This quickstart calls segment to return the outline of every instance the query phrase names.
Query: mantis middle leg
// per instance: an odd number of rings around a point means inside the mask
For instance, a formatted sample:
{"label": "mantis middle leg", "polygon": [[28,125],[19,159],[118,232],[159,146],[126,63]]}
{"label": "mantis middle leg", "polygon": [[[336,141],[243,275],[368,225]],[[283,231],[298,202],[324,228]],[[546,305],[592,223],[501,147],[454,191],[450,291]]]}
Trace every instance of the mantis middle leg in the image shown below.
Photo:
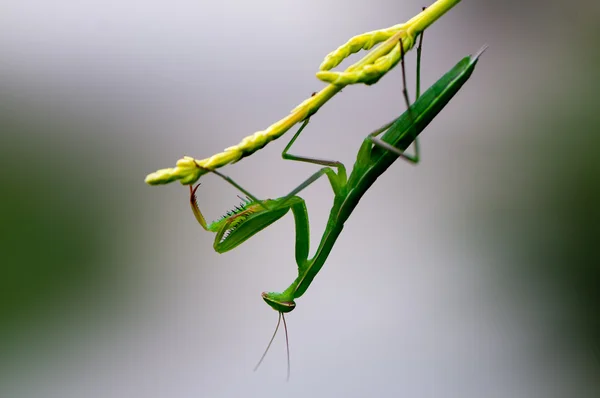
{"label": "mantis middle leg", "polygon": [[[297,161],[326,166],[325,168],[321,169],[328,177],[333,190],[336,195],[342,192],[347,182],[347,175],[345,166],[341,162],[337,161],[327,160],[308,157],[289,154],[289,150],[306,126],[307,126],[311,118],[306,118],[298,130],[286,146],[282,152],[282,159],[287,160]],[[338,172],[337,174],[331,169],[332,167],[337,168]]]}

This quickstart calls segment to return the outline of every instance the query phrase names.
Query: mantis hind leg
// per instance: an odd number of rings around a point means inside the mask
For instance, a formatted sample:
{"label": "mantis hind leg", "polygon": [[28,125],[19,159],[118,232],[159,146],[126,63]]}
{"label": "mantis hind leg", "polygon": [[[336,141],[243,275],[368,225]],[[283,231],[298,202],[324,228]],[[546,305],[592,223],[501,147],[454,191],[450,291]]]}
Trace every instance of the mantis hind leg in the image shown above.
{"label": "mantis hind leg", "polygon": [[[369,135],[367,139],[377,146],[396,154],[400,157],[410,162],[415,164],[419,162],[420,158],[419,144],[414,125],[414,119],[410,105],[410,101],[406,85],[406,76],[404,58],[404,50],[402,41],[400,39],[401,59],[401,64],[403,87],[402,93],[407,107],[407,111],[411,120],[412,129],[414,137],[413,146],[414,144],[414,155],[407,154],[403,151],[376,137],[389,128],[392,122],[373,132]],[[420,69],[422,46],[423,36],[423,32],[421,32],[417,49],[416,99],[418,99],[420,95]]]}

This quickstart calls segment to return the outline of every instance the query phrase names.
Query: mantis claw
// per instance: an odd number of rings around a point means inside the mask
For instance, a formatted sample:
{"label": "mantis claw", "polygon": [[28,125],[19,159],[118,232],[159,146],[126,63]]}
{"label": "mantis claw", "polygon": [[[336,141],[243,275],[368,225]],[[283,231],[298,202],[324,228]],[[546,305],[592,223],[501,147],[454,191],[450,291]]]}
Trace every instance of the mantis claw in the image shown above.
{"label": "mantis claw", "polygon": [[190,195],[190,205],[193,213],[196,219],[201,226],[207,231],[209,230],[207,224],[203,215],[199,208],[197,201],[196,192],[201,184],[199,183],[194,187],[192,189],[192,185],[189,185]]}

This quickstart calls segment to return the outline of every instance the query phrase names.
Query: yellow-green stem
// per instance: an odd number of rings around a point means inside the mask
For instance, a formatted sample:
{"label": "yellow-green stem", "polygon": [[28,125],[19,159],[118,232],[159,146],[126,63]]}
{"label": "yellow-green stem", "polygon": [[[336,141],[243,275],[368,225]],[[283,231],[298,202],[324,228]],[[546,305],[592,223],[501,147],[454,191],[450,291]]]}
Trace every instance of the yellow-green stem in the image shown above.
{"label": "yellow-green stem", "polygon": [[[343,77],[353,73],[361,73],[363,68],[372,67],[380,59],[391,53],[401,39],[405,53],[410,50],[413,46],[417,36],[449,10],[461,0],[439,0],[404,24],[399,24],[380,31],[370,32],[356,36],[347,43],[328,55],[325,59],[317,76],[323,80],[341,82],[337,77]],[[207,172],[237,161],[259,150],[269,142],[281,136],[297,123],[302,121],[314,113],[349,83],[343,84],[330,84],[320,91],[304,101],[292,110],[290,114],[262,131],[257,132],[244,138],[240,143],[210,157],[202,160],[196,160],[191,157],[185,156],[178,161],[175,168],[162,169],[148,175],[145,180],[150,185],[164,184],[178,180],[183,184],[192,184]],[[384,39],[388,39],[344,72],[330,72],[327,70],[338,64],[350,54],[361,49],[367,49]],[[384,69],[377,71],[377,80],[391,69],[397,62],[399,58],[392,62],[378,62]],[[353,82],[369,82],[361,79],[349,79]]]}

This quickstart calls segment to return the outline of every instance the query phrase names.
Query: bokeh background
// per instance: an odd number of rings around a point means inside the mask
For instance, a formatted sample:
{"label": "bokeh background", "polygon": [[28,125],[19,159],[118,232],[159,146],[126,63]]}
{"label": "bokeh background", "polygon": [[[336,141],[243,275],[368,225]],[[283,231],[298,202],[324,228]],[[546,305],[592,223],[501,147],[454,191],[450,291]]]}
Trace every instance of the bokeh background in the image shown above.
{"label": "bokeh background", "polygon": [[[295,277],[292,216],[288,216],[232,252],[220,255],[212,250],[212,238],[195,223],[187,204],[187,190],[178,184],[153,188],[142,183],[146,173],[171,165],[185,153],[202,159],[273,123],[323,84],[313,76],[324,55],[356,34],[406,21],[428,3],[420,1],[256,1],[15,0],[2,3],[0,30],[0,397],[8,397],[353,397],[598,397],[600,386],[600,115],[598,111],[600,12],[598,1],[463,1],[425,33],[422,86],[427,87],[465,55],[489,45],[471,80],[422,135],[422,162],[417,168],[398,161],[373,187],[354,212],[323,270],[289,317],[293,378],[286,384],[284,339],[280,334],[259,372],[252,372],[275,326],[277,315],[260,299],[260,292],[283,290]],[[364,135],[404,110],[399,68],[374,86],[349,87],[322,108],[294,148],[294,153],[352,162]],[[285,138],[224,171],[262,198],[286,194],[315,170],[314,166],[280,160]],[[202,208],[212,220],[239,202],[235,189],[208,175],[198,193]],[[319,240],[333,196],[325,179],[304,190],[311,217],[313,248]],[[412,93],[415,54],[407,56]]]}

